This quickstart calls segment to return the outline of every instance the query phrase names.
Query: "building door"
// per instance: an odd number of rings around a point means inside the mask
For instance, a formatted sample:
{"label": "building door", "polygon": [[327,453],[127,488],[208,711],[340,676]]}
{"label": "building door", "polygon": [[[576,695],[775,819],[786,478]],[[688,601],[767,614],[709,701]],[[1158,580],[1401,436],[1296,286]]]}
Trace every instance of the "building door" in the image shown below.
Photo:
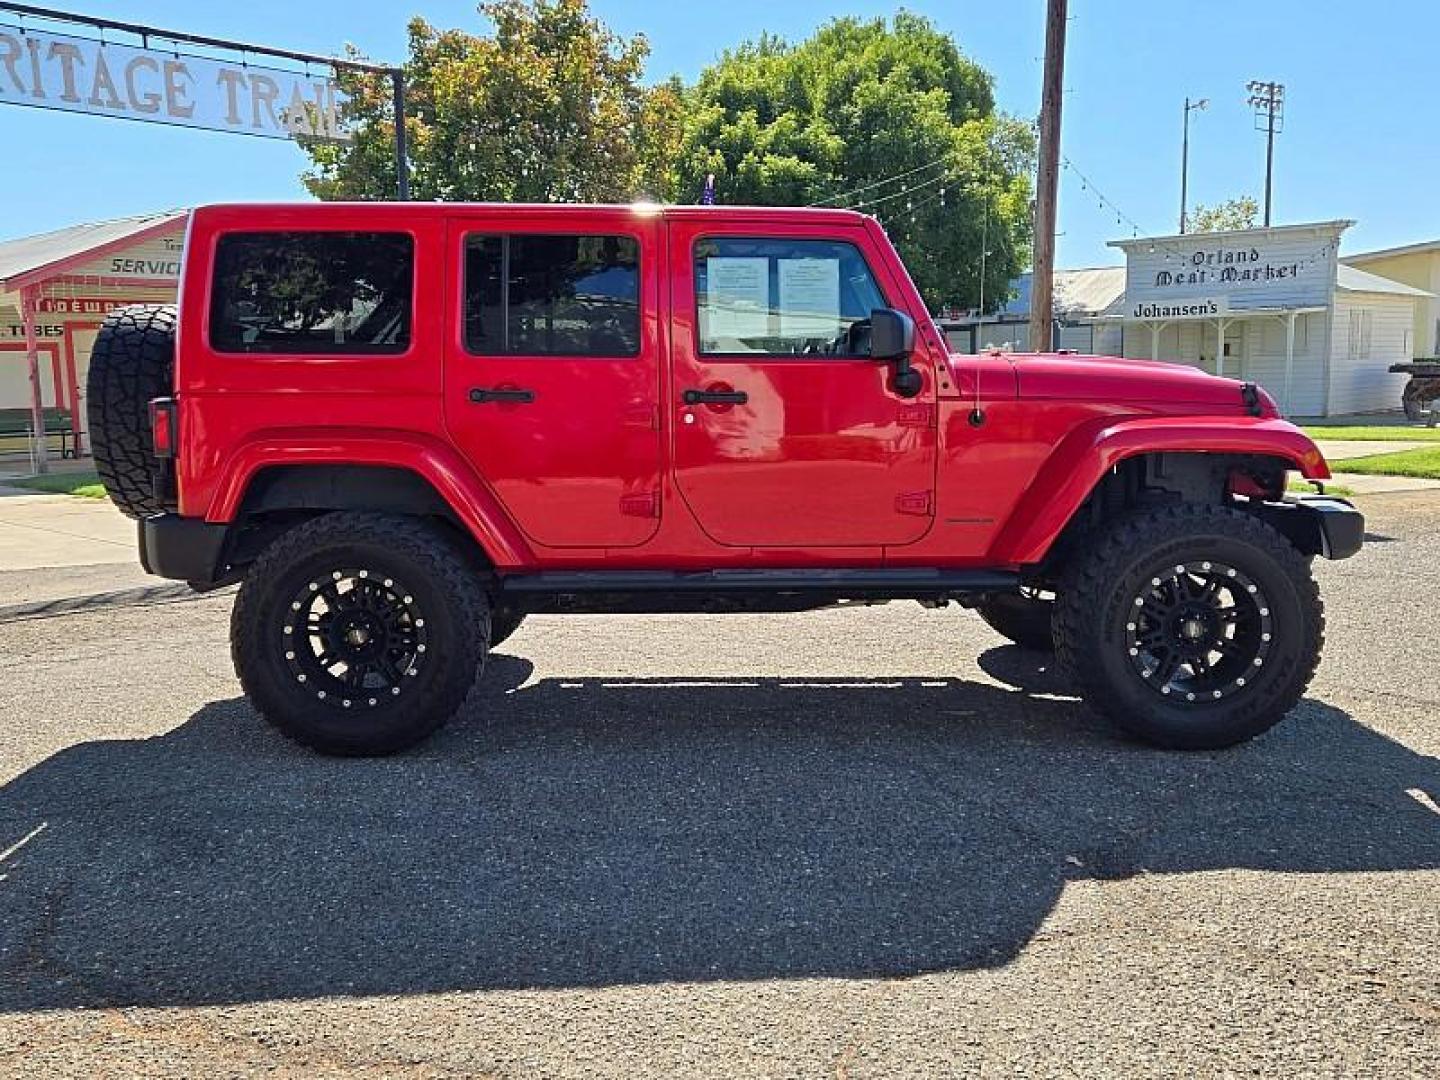
{"label": "building door", "polygon": [[74,423],[82,445],[89,451],[87,386],[90,359],[99,329],[86,324],[83,328],[72,327],[68,329],[67,358],[67,379],[73,371],[74,383],[72,388],[75,402]]}
{"label": "building door", "polygon": [[450,434],[528,537],[539,545],[564,548],[630,547],[642,544],[658,530],[661,507],[661,441],[658,410],[661,361],[658,220],[619,210],[586,214],[584,232],[576,232],[574,216],[470,213],[457,215],[448,225],[449,274],[445,364],[445,419]]}
{"label": "building door", "polygon": [[837,226],[833,234],[817,238],[812,229],[747,228],[742,221],[719,229],[684,219],[670,223],[673,389],[667,406],[674,418],[674,467],[677,489],[705,532],[723,546],[824,547],[907,545],[929,530],[936,459],[935,380],[924,356],[915,358],[926,379],[921,396],[906,400],[890,390],[892,368],[869,358],[868,319],[874,308],[891,305],[900,295],[898,283],[881,277],[864,228]]}
{"label": "building door", "polygon": [[1244,378],[1248,361],[1246,322],[1237,320],[1229,323],[1226,328],[1224,342],[1223,373],[1232,378]]}

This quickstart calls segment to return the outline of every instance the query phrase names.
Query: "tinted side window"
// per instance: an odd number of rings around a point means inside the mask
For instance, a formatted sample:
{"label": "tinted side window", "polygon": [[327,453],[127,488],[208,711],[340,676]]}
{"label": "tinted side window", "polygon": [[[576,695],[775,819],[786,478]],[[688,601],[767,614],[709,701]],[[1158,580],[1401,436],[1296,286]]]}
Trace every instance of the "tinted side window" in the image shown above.
{"label": "tinted side window", "polygon": [[535,234],[531,235],[471,235],[465,241],[465,340],[468,351],[482,355],[634,356],[640,351],[639,242],[628,236]]}
{"label": "tinted side window", "polygon": [[793,357],[869,356],[868,321],[873,310],[887,305],[860,251],[851,243],[836,241],[726,237],[697,240],[693,253],[700,353],[712,355],[771,355]]}
{"label": "tinted side window", "polygon": [[394,354],[404,352],[410,343],[414,253],[412,238],[406,234],[346,232],[259,232],[224,234],[217,243],[211,304],[210,340],[216,351],[235,353],[307,353]]}

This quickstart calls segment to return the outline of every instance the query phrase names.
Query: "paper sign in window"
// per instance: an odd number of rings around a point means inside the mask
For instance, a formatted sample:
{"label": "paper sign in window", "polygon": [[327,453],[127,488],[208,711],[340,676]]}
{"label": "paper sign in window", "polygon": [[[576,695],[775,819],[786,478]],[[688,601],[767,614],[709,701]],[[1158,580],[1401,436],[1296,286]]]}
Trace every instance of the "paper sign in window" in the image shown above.
{"label": "paper sign in window", "polygon": [[834,259],[783,259],[778,262],[779,286],[780,336],[786,338],[832,338],[837,335],[840,322],[840,263]]}
{"label": "paper sign in window", "polygon": [[706,262],[706,297],[702,335],[707,345],[725,348],[743,348],[743,343],[737,339],[766,337],[769,332],[769,259],[765,257],[709,257]]}

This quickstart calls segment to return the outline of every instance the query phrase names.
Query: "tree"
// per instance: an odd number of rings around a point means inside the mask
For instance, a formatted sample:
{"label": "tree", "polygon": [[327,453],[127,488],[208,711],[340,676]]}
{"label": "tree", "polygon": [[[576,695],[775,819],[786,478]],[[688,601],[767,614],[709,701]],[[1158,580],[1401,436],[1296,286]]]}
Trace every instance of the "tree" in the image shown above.
{"label": "tree", "polygon": [[[409,23],[409,58],[404,68],[412,198],[424,200],[555,201],[620,201],[663,192],[680,137],[681,88],[673,81],[649,89],[640,82],[649,47],[643,36],[621,39],[590,14],[586,0],[488,0],[478,9],[495,27],[492,37],[456,29],[440,31],[419,17]],[[395,188],[394,113],[388,78],[346,72],[340,76],[354,139],[347,144],[304,143],[313,165],[302,179],[310,192],[323,199],[391,198]]]}
{"label": "tree", "polygon": [[1210,232],[1249,229],[1254,227],[1258,213],[1258,205],[1255,199],[1249,196],[1242,196],[1208,207],[1198,203],[1193,213],[1188,218],[1188,226],[1192,232]]}
{"label": "tree", "polygon": [[724,203],[847,206],[875,214],[886,226],[930,307],[980,305],[983,260],[985,308],[992,309],[1006,298],[1009,283],[1029,262],[1032,128],[995,112],[992,78],[924,17],[901,11],[891,21],[836,18],[797,46],[768,35],[729,51],[703,73],[687,97],[685,121],[670,196],[685,202],[697,200],[708,176],[715,175],[717,200]]}

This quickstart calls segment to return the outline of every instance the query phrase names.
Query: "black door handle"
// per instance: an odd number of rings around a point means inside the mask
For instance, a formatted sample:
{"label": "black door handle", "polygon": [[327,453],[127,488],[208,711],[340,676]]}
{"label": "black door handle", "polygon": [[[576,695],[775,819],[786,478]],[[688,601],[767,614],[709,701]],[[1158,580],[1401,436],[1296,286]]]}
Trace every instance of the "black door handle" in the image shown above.
{"label": "black door handle", "polygon": [[498,388],[494,389],[478,388],[472,388],[469,392],[469,400],[473,403],[508,402],[515,403],[533,403],[535,399],[535,392],[529,389],[513,388]]}
{"label": "black door handle", "polygon": [[683,392],[683,400],[686,405],[701,404],[747,404],[749,395],[743,391],[727,390],[729,391],[688,389]]}

